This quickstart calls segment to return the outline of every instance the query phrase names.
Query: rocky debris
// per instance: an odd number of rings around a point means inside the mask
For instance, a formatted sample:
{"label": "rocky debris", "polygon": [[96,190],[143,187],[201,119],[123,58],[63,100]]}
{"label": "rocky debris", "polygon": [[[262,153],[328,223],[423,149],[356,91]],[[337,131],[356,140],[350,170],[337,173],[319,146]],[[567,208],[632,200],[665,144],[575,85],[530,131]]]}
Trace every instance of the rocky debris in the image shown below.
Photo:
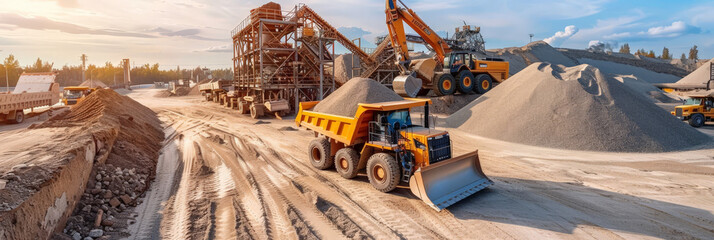
{"label": "rocky debris", "polygon": [[622,152],[658,152],[683,150],[711,142],[710,138],[673,117],[640,94],[631,90],[622,83],[611,77],[607,77],[596,68],[587,64],[571,67],[541,63],[537,63],[530,66],[452,115],[447,120],[448,126],[485,137],[530,145],[578,150]]}
{"label": "rocky debris", "polygon": [[95,167],[96,174],[94,178],[88,182],[86,191],[77,206],[73,215],[67,222],[64,232],[70,234],[75,239],[88,236],[94,238],[101,237],[107,232],[112,233],[118,229],[113,228],[119,222],[124,222],[125,226],[127,221],[133,218],[126,214],[128,209],[137,205],[139,203],[135,199],[143,194],[148,187],[146,183],[149,175],[146,171],[138,171],[132,168],[120,168],[109,164]]}
{"label": "rocky debris", "polygon": [[357,111],[359,103],[374,103],[390,101],[398,101],[404,99],[390,89],[372,79],[364,78],[353,78],[317,104],[312,110],[318,112],[343,116],[354,117],[354,115]]}

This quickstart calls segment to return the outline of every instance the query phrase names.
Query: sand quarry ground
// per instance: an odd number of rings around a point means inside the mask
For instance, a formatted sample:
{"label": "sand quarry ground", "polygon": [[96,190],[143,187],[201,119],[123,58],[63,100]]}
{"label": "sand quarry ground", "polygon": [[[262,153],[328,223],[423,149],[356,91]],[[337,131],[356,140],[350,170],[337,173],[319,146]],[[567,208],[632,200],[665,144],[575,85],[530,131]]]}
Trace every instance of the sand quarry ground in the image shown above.
{"label": "sand quarry ground", "polygon": [[[297,129],[293,119],[265,119],[258,121],[212,103],[202,101],[200,96],[156,98],[159,89],[140,89],[128,95],[156,112],[163,124],[166,139],[159,158],[156,177],[142,204],[136,207],[136,222],[128,227],[133,239],[159,238],[174,239],[316,239],[358,238],[363,239],[535,239],[576,238],[583,239],[714,238],[714,149],[651,154],[583,152],[541,148],[485,139],[451,129],[455,156],[478,148],[483,170],[496,184],[440,212],[432,210],[411,194],[405,185],[390,193],[382,193],[373,189],[364,173],[352,180],[343,179],[334,170],[322,171],[314,169],[307,161],[306,147],[314,134],[304,129]],[[15,125],[0,125],[0,139],[10,139],[22,129]],[[707,126],[702,131],[714,136],[714,126]]]}

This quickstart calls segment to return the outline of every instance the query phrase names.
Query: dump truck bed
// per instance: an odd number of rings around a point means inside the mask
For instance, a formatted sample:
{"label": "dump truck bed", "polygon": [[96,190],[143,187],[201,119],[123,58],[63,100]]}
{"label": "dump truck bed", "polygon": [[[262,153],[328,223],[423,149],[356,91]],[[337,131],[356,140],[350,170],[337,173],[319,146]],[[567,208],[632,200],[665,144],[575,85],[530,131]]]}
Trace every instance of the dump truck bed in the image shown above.
{"label": "dump truck bed", "polygon": [[368,134],[369,121],[372,121],[374,111],[387,111],[419,107],[431,102],[429,99],[406,99],[402,101],[396,101],[381,103],[372,103],[370,104],[360,103],[357,111],[354,117],[347,117],[312,111],[311,110],[320,101],[306,102],[301,102],[298,112],[295,119],[297,126],[302,126],[343,143],[348,146],[364,142]]}

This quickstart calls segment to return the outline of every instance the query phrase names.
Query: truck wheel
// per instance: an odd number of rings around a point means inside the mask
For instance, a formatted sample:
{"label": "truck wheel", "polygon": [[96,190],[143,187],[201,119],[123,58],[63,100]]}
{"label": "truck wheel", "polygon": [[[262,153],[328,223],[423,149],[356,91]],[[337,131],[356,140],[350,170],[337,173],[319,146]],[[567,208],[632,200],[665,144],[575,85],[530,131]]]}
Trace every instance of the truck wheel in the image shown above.
{"label": "truck wheel", "polygon": [[697,128],[701,127],[704,125],[705,121],[705,119],[703,115],[701,114],[695,114],[690,117],[689,122],[690,126]]}
{"label": "truck wheel", "polygon": [[263,107],[258,105],[252,104],[250,107],[250,112],[251,116],[253,119],[257,119],[263,116],[264,115],[264,111]]}
{"label": "truck wheel", "polygon": [[451,95],[455,92],[456,88],[455,83],[455,79],[452,75],[448,73],[443,73],[445,74],[437,75],[436,81],[433,82],[433,87],[434,93],[438,96]]}
{"label": "truck wheel", "polygon": [[477,93],[481,94],[485,94],[487,92],[492,88],[493,84],[491,77],[487,74],[480,74],[476,76],[476,84],[474,89]]}
{"label": "truck wheel", "polygon": [[471,72],[467,70],[464,70],[459,73],[459,78],[457,88],[458,91],[463,94],[469,94],[473,92],[474,86],[474,81],[475,77],[474,76]]}
{"label": "truck wheel", "polygon": [[238,103],[238,112],[241,114],[248,114],[250,111],[249,104],[246,102],[241,102],[243,101],[239,102]]}
{"label": "truck wheel", "polygon": [[375,189],[384,192],[392,191],[398,185],[400,178],[399,166],[394,157],[387,153],[377,153],[370,157],[367,164],[367,169],[368,179]]}
{"label": "truck wheel", "polygon": [[328,139],[324,137],[313,139],[310,143],[308,147],[308,153],[311,164],[316,168],[322,170],[329,168],[333,165],[333,160],[330,155],[331,151],[330,150],[330,143]]}
{"label": "truck wheel", "polygon": [[22,123],[24,120],[24,112],[21,110],[15,112],[15,118],[10,121],[13,123]]}
{"label": "truck wheel", "polygon": [[335,166],[338,173],[344,178],[349,179],[353,178],[357,175],[358,171],[358,165],[360,158],[359,153],[354,149],[350,147],[346,147],[337,151],[335,158]]}

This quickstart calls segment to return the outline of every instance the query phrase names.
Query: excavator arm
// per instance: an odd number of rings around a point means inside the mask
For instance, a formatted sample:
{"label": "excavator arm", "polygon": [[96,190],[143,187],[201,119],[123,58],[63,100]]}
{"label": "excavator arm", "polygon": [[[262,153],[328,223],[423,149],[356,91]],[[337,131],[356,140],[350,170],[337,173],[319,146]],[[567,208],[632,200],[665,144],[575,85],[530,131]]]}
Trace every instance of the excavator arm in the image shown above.
{"label": "excavator arm", "polygon": [[[410,61],[408,52],[407,39],[404,28],[404,23],[411,27],[415,32],[423,38],[425,42],[433,48],[436,54],[437,61],[442,64],[444,59],[445,55],[451,52],[449,45],[437,34],[412,10],[399,0],[386,0],[386,21],[389,31],[389,36],[393,46],[398,52],[401,57],[400,62],[406,62]],[[398,5],[400,2],[403,8]]]}

